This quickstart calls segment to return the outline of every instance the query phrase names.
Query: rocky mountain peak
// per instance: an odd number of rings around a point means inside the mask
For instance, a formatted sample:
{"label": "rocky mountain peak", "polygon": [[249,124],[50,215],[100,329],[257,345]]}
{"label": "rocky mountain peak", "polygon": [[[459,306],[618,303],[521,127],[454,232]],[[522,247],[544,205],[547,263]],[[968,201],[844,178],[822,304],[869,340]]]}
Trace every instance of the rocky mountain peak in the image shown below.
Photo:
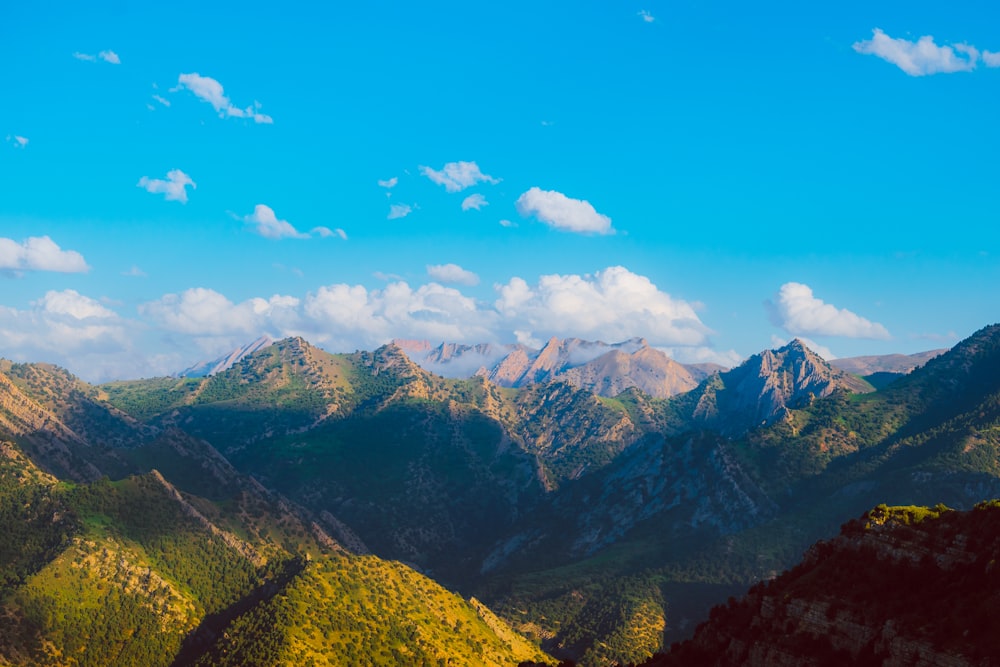
{"label": "rocky mountain peak", "polygon": [[202,361],[195,364],[177,374],[178,377],[208,377],[222,372],[234,366],[248,356],[273,344],[274,340],[265,334],[251,342],[212,360]]}
{"label": "rocky mountain peak", "polygon": [[694,417],[711,424],[721,413],[727,415],[726,425],[716,425],[727,433],[734,434],[781,419],[791,409],[804,406],[815,399],[825,397],[839,390],[855,393],[869,392],[873,389],[868,383],[833,367],[810,349],[798,338],[780,348],[764,351],[749,358],[737,368],[720,373],[717,380],[705,380],[700,387]]}

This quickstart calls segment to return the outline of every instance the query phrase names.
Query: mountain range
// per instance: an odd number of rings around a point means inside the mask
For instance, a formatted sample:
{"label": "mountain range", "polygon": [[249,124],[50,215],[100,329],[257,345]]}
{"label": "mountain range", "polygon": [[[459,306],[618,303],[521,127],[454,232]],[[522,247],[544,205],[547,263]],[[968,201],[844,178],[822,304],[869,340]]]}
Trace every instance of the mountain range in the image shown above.
{"label": "mountain range", "polygon": [[[829,364],[798,341],[753,356],[735,369],[690,369],[673,362],[638,338],[615,345],[554,339],[540,349],[398,343],[351,354],[328,354],[300,338],[260,343],[181,375],[92,386],[48,365],[0,363],[0,433],[8,474],[0,488],[2,528],[35,538],[5,553],[1,602],[11,628],[0,648],[6,661],[95,664],[125,649],[110,627],[97,627],[65,606],[75,591],[85,590],[90,610],[128,609],[121,633],[145,638],[138,644],[176,664],[358,661],[379,664],[430,664],[450,656],[462,664],[573,659],[587,666],[640,661],[690,635],[714,605],[792,566],[810,545],[876,505],[946,504],[962,510],[1000,494],[1000,328],[993,325],[890,382],[872,382]],[[664,390],[675,365],[692,379],[687,390]],[[69,638],[78,631],[106,648],[92,656]],[[888,361],[866,360],[864,374],[894,372]],[[303,617],[306,608],[324,608],[334,626]],[[211,586],[191,574],[217,559]],[[150,585],[164,593],[147,605]],[[453,377],[427,371],[436,364]]]}

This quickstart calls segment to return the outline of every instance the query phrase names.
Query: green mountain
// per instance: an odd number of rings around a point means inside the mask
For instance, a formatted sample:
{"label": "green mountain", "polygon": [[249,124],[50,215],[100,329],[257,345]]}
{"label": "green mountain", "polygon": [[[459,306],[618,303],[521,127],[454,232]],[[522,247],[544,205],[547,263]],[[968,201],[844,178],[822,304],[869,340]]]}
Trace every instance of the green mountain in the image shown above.
{"label": "green mountain", "polygon": [[[0,543],[0,663],[80,665],[260,664],[398,664],[403,654],[411,664],[438,664],[452,657],[464,664],[507,665],[544,656],[476,600],[464,600],[402,564],[350,553],[328,535],[309,513],[240,474],[210,446],[170,426],[142,424],[103,401],[100,390],[81,384],[63,371],[49,367],[8,366],[0,379],[0,529],[6,536]],[[114,467],[131,467],[134,473],[112,482],[97,466],[107,461]],[[106,439],[134,427],[136,440],[116,442]],[[79,391],[60,403],[58,380]],[[208,496],[194,495],[167,478],[182,480],[185,487],[210,489]],[[152,461],[165,464],[171,475],[143,467]],[[69,474],[64,468],[78,463],[85,474]],[[243,632],[264,622],[269,632]]]}

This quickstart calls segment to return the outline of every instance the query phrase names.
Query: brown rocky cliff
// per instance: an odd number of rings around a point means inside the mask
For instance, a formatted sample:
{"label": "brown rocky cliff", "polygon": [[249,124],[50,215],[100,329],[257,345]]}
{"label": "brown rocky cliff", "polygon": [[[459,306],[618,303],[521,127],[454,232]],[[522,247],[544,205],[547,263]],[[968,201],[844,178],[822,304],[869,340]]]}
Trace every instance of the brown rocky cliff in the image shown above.
{"label": "brown rocky cliff", "polygon": [[756,585],[745,598],[714,609],[708,622],[700,626],[692,640],[673,647],[667,655],[654,658],[647,665],[823,665],[846,664],[970,666],[993,665],[1000,652],[1000,583],[1000,503],[993,501],[966,513],[944,509],[878,507],[844,526],[838,538],[812,546],[801,564],[772,581]]}

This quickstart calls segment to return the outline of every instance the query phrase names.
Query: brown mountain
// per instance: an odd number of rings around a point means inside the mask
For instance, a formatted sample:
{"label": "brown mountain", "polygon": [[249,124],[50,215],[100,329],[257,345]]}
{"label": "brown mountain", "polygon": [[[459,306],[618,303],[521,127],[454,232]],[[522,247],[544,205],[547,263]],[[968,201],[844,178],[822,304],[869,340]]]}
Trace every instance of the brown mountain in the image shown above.
{"label": "brown mountain", "polygon": [[710,374],[725,369],[715,364],[680,364],[639,337],[612,344],[575,338],[560,339],[553,337],[540,349],[536,350],[523,345],[499,345],[490,343],[471,345],[443,343],[435,347],[426,341],[394,340],[395,344],[425,370],[448,378],[465,378],[477,375],[485,377],[498,386],[519,388],[546,381],[562,381],[602,396],[613,397],[627,389],[635,387],[654,397],[666,398],[692,389]]}

